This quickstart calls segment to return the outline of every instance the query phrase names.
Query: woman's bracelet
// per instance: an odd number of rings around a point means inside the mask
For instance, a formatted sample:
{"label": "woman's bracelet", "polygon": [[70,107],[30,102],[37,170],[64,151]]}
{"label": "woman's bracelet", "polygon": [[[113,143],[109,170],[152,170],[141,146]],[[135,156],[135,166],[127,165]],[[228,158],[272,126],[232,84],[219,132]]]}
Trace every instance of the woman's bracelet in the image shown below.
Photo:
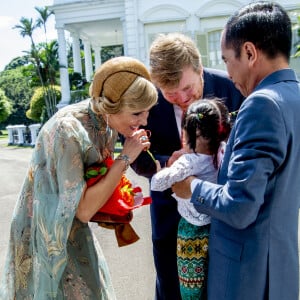
{"label": "woman's bracelet", "polygon": [[123,160],[125,163],[124,173],[129,167],[130,165],[130,160],[129,156],[128,156],[124,154],[121,154],[117,156],[115,160]]}

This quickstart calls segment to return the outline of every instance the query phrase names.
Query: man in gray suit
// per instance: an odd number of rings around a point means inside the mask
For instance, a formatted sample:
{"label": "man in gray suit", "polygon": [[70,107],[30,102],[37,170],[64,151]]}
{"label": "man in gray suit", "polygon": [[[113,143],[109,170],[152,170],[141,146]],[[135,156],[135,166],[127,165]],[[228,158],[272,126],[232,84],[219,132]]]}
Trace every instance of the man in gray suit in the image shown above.
{"label": "man in gray suit", "polygon": [[223,32],[221,42],[222,54],[228,73],[235,85],[246,98],[241,106],[227,145],[217,184],[208,183],[191,177],[173,186],[173,191],[179,196],[185,198],[192,196],[192,201],[198,211],[212,216],[209,247],[208,300],[261,300],[265,299],[278,300],[288,299],[295,300],[299,297],[298,221],[300,198],[299,182],[300,178],[300,85],[293,70],[288,67],[291,48],[291,22],[287,14],[280,5],[270,2],[254,2],[237,11],[228,21]]}

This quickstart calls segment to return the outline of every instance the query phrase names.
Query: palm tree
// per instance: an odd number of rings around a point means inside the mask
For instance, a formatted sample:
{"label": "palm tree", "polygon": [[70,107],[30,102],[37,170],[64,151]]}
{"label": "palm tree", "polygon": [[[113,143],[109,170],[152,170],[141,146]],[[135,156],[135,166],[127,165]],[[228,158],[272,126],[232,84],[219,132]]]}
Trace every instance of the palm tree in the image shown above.
{"label": "palm tree", "polygon": [[[33,20],[22,17],[19,24],[13,27],[15,29],[19,29],[22,37],[28,36],[31,40],[31,50],[29,53],[32,58],[42,87],[44,91],[44,95],[45,103],[47,114],[47,118],[49,118],[57,111],[56,104],[57,104],[56,93],[54,93],[53,88],[56,82],[56,78],[55,74],[57,65],[57,55],[58,51],[57,46],[57,42],[53,42],[48,45],[47,40],[47,36],[46,23],[48,19],[53,13],[52,11],[49,11],[47,7],[42,8],[34,7],[40,16],[33,24]],[[46,43],[40,43],[36,45],[33,38],[33,34],[34,30],[43,26]]]}
{"label": "palm tree", "polygon": [[48,44],[46,24],[50,16],[54,14],[54,12],[49,10],[48,7],[35,7],[35,10],[39,13],[39,17],[36,22],[37,27],[43,27],[45,38],[46,43],[44,45],[44,50],[42,51],[40,56],[42,60],[43,64],[43,72],[45,80],[47,83],[47,90],[45,91],[46,99],[46,104],[47,112],[49,119],[56,111],[56,103],[57,105],[56,93],[53,87],[56,83],[56,73],[59,69],[59,66],[57,58],[58,54],[58,43],[55,41]]}
{"label": "palm tree", "polygon": [[57,93],[53,88],[57,83],[58,79],[57,75],[59,71],[58,52],[58,44],[56,40],[49,43],[42,44],[43,46],[40,52],[41,68],[41,72],[45,82],[47,83],[47,88],[46,92],[47,98],[46,103],[49,105],[46,105],[48,117],[52,116],[57,110],[56,108],[57,102],[57,97],[56,99]]}
{"label": "palm tree", "polygon": [[35,47],[35,44],[33,38],[33,32],[37,27],[37,23],[33,24],[33,22],[32,18],[28,19],[29,18],[22,17],[20,20],[20,24],[14,26],[13,29],[19,29],[20,31],[21,36],[24,37],[28,36],[31,40],[31,43],[32,47]]}
{"label": "palm tree", "polygon": [[15,25],[12,29],[19,29],[20,31],[21,36],[24,37],[28,36],[30,38],[31,42],[31,49],[30,53],[32,58],[34,59],[36,67],[36,70],[40,79],[42,86],[44,85],[40,70],[40,61],[36,47],[33,37],[33,33],[34,31],[38,26],[39,25],[35,22],[34,24],[32,18],[28,19],[29,18],[22,17],[20,20],[20,24]]}
{"label": "palm tree", "polygon": [[35,10],[39,13],[40,17],[37,19],[36,23],[37,27],[43,27],[46,40],[46,44],[47,42],[47,36],[46,23],[49,17],[54,14],[54,12],[49,10],[48,7],[35,7]]}

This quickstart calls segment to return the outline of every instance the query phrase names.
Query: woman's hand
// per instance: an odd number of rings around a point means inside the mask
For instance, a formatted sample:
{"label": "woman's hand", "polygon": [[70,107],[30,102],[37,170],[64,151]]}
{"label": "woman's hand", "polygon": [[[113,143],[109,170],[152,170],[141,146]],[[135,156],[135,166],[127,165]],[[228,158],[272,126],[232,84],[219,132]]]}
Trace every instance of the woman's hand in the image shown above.
{"label": "woman's hand", "polygon": [[132,163],[138,156],[143,150],[146,150],[150,148],[150,143],[147,131],[143,129],[140,129],[135,131],[131,137],[127,137],[125,140],[123,147],[122,153],[123,155],[127,155],[130,159],[130,163]]}

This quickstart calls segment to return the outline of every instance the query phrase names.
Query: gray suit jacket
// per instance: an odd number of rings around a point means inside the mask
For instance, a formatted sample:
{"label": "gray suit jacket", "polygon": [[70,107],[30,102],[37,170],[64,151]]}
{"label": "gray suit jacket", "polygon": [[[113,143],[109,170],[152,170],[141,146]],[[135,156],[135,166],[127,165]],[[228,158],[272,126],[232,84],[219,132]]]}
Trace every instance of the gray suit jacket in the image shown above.
{"label": "gray suit jacket", "polygon": [[292,69],[285,69],[273,73],[263,80],[243,103],[230,136],[219,175],[219,185],[201,181],[197,184],[191,200],[198,211],[211,215],[212,219],[209,248],[208,300],[261,300],[265,299],[278,300],[298,300],[299,286],[298,231],[298,217],[300,201],[300,85]]}

